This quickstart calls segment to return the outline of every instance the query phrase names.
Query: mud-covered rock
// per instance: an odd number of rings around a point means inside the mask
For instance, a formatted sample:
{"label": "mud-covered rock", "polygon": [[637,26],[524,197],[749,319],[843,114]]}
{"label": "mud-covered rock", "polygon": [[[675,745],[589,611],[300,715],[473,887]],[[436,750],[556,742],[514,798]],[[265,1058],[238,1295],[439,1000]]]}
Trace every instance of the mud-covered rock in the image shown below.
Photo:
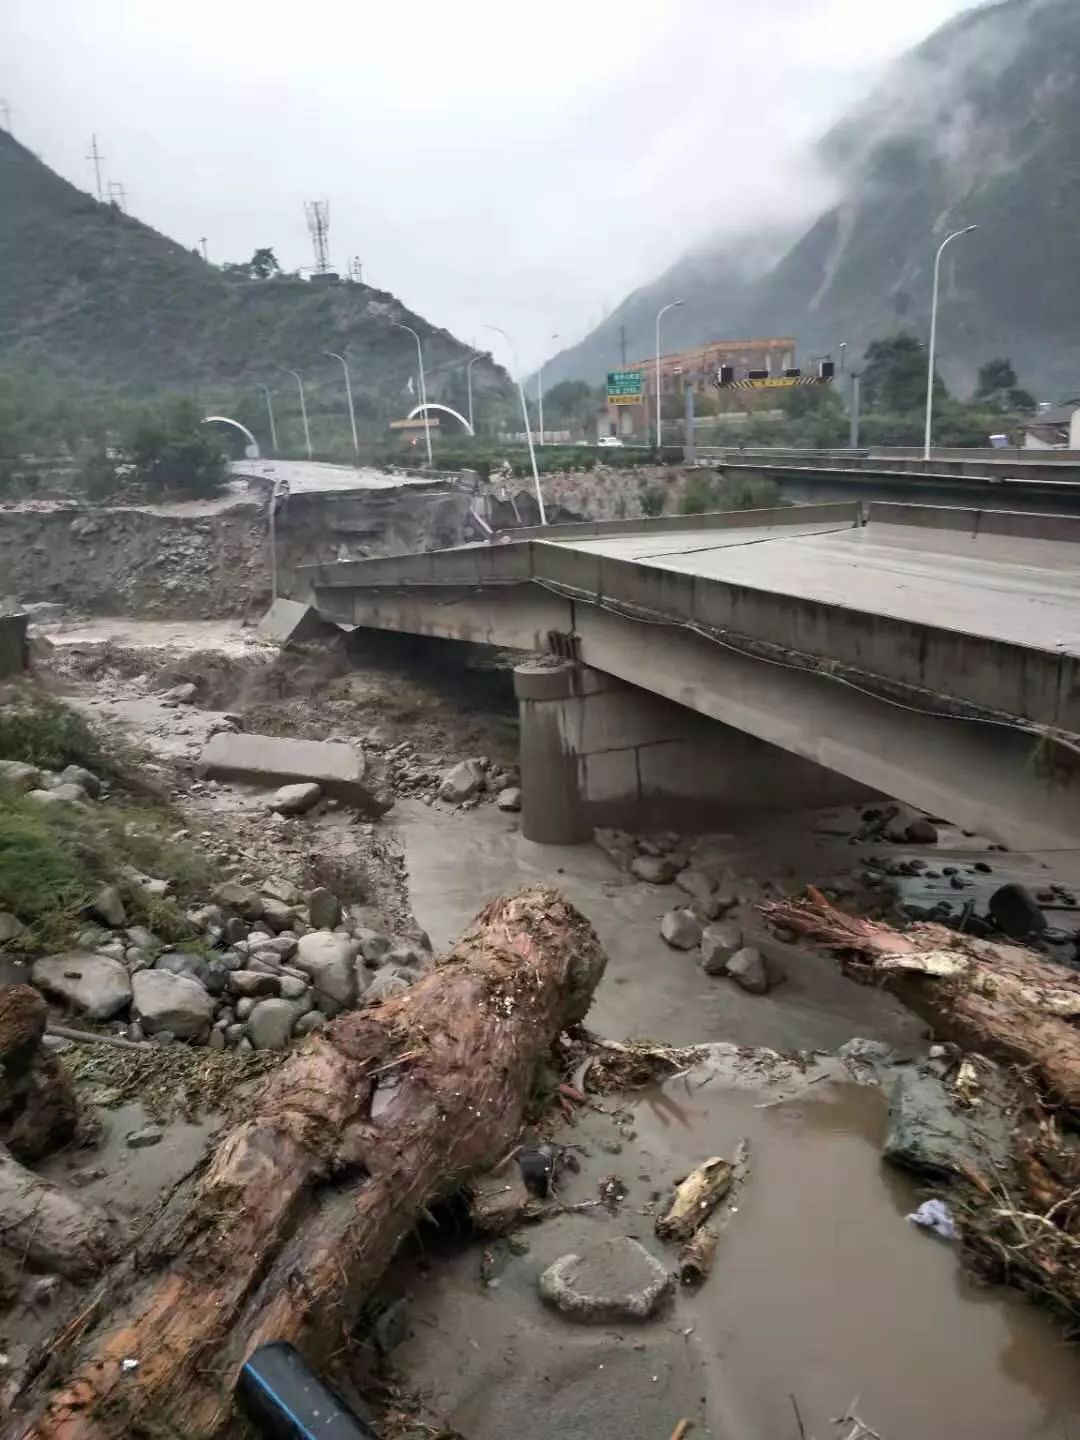
{"label": "mud-covered rock", "polygon": [[247,1035],[256,1049],[271,1050],[281,1050],[287,1048],[296,1019],[296,1012],[293,1004],[285,999],[267,998],[256,1003],[247,1021]]}
{"label": "mud-covered rock", "polygon": [[80,1013],[95,1019],[108,1019],[126,1007],[132,1000],[132,980],[123,962],[103,955],[76,951],[42,958],[34,962],[31,973],[32,982],[48,995]]}
{"label": "mud-covered rock", "polygon": [[348,1007],[355,1003],[357,992],[357,982],[353,961],[353,943],[350,937],[322,931],[317,931],[301,937],[293,963],[295,967],[310,976],[321,1009],[323,999],[338,1007]]}
{"label": "mud-covered rock", "polygon": [[681,950],[689,950],[695,948],[701,940],[702,932],[700,920],[692,910],[685,908],[678,908],[667,912],[661,920],[660,931],[662,937],[670,947]]}
{"label": "mud-covered rock", "polygon": [[307,896],[307,903],[311,925],[316,929],[332,930],[341,922],[341,906],[336,896],[324,887],[317,887]]}
{"label": "mud-covered rock", "polygon": [[590,1246],[583,1255],[569,1254],[556,1261],[542,1273],[539,1283],[541,1297],[571,1319],[584,1323],[605,1323],[649,1319],[657,1310],[674,1287],[674,1276],[636,1240],[625,1236],[617,1236]]}
{"label": "mud-covered rock", "polygon": [[712,975],[723,974],[731,957],[742,947],[743,939],[741,926],[735,920],[727,920],[712,924],[705,928],[701,941],[701,964],[706,973]]}
{"label": "mud-covered rock", "polygon": [[485,783],[485,773],[483,767],[477,759],[469,759],[460,762],[449,769],[443,776],[439,784],[438,795],[439,799],[450,804],[461,804],[479,794]]}
{"label": "mud-covered rock", "polygon": [[764,959],[760,952],[755,947],[743,947],[729,958],[724,971],[743,989],[750,993],[760,995],[767,994],[771,988],[771,983]]}
{"label": "mud-covered rock", "polygon": [[501,811],[514,813],[521,811],[522,801],[522,795],[521,788],[517,786],[506,786],[499,790],[496,796],[496,805]]}
{"label": "mud-covered rock", "polygon": [[991,896],[988,907],[990,918],[1001,932],[1013,938],[1021,939],[1033,934],[1041,934],[1046,930],[1047,924],[1044,913],[1035,899],[1023,885],[1013,882],[1000,886]]}
{"label": "mud-covered rock", "polygon": [[677,872],[677,866],[665,855],[638,855],[630,863],[630,872],[637,878],[650,884],[663,885],[671,883]]}
{"label": "mud-covered rock", "polygon": [[152,969],[139,971],[132,979],[133,1012],[149,1036],[166,1031],[181,1039],[206,1040],[211,1027],[214,1003],[206,989],[190,975]]}
{"label": "mud-covered rock", "polygon": [[59,777],[62,784],[70,784],[78,786],[91,798],[97,798],[101,795],[102,783],[99,777],[93,772],[83,767],[72,764],[62,770]]}
{"label": "mud-covered rock", "polygon": [[320,786],[313,782],[301,782],[280,787],[269,799],[268,807],[272,812],[285,816],[297,816],[308,812],[321,800],[323,791]]}

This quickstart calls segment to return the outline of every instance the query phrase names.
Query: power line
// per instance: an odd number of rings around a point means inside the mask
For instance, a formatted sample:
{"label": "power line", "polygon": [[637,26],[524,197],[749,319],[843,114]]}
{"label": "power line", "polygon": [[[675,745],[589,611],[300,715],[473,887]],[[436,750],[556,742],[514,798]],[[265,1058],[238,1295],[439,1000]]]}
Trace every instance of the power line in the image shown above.
{"label": "power line", "polygon": [[99,202],[103,202],[104,198],[102,186],[101,163],[105,158],[99,151],[97,142],[96,133],[92,137],[91,153],[85,158],[93,162],[95,170],[97,197]]}

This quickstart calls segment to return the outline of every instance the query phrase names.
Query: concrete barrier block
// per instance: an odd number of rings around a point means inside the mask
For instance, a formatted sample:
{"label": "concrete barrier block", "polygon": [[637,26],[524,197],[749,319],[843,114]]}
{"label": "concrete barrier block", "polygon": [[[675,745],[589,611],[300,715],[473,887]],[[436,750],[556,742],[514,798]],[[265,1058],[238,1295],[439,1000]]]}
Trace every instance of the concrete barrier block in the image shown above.
{"label": "concrete barrier block", "polygon": [[305,642],[333,634],[337,628],[326,622],[312,606],[302,602],[279,597],[271,606],[258,625],[257,632],[260,638],[270,640],[282,645]]}
{"label": "concrete barrier block", "polygon": [[221,732],[212,737],[201,754],[198,766],[200,773],[210,778],[240,781],[275,789],[284,784],[308,781],[317,783],[326,794],[337,798],[368,814],[381,815],[393,804],[372,775],[361,752],[345,743],[285,738],[253,734]]}
{"label": "concrete barrier block", "polygon": [[27,635],[28,616],[23,612],[0,614],[0,676],[23,672],[29,667],[29,655]]}

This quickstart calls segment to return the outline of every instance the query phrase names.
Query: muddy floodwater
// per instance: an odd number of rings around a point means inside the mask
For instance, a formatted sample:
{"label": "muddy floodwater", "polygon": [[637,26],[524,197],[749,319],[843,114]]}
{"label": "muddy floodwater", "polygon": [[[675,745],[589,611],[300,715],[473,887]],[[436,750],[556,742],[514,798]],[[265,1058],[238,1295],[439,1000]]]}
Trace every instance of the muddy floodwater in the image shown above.
{"label": "muddy floodwater", "polygon": [[[880,1161],[886,1102],[878,1090],[827,1081],[779,1104],[767,1085],[734,1091],[718,1079],[699,1087],[693,1074],[636,1097],[618,1130],[609,1100],[564,1138],[584,1145],[581,1174],[565,1181],[566,1200],[594,1198],[600,1179],[618,1174],[630,1192],[620,1210],[556,1216],[528,1231],[529,1252],[517,1256],[496,1241],[483,1268],[481,1244],[439,1255],[437,1265],[403,1259],[393,1283],[413,1296],[413,1335],[394,1356],[405,1383],[470,1440],[668,1438],[681,1417],[722,1440],[796,1440],[795,1396],[808,1438],[827,1440],[851,1429],[831,1423],[856,1396],[858,1414],[886,1440],[1057,1440],[1080,1433],[1080,1362],[1058,1328],[1014,1291],[979,1287],[963,1273],[953,1248],[921,1233],[906,1217],[929,1191]],[[488,809],[451,817],[406,802],[394,822],[405,846],[415,913],[440,948],[490,896],[534,879],[554,882],[589,916],[609,952],[609,967],[588,1024],[608,1036],[646,1035],[672,1043],[719,1040],[784,1048],[832,1048],[857,1034],[883,1038],[913,1053],[926,1045],[920,1025],[886,998],[842,979],[832,961],[808,961],[768,998],[747,996],[663,946],[656,921],[679,895],[632,882],[594,847],[541,848],[522,840],[510,818]],[[697,1294],[681,1290],[668,1313],[645,1325],[581,1327],[546,1309],[538,1298],[537,1277],[555,1258],[616,1234],[632,1235],[671,1265],[676,1253],[653,1235],[653,1212],[674,1181],[711,1154],[730,1156],[743,1136],[751,1142],[751,1174],[723,1233],[713,1274]],[[770,840],[766,848],[782,868],[785,850]],[[732,837],[732,855],[745,857],[746,838]]]}
{"label": "muddy floodwater", "polygon": [[[596,1143],[611,1126],[606,1116],[589,1116],[573,1136],[588,1152],[565,1191],[569,1201],[595,1194],[598,1177],[619,1174],[630,1192],[620,1211],[558,1216],[528,1231],[529,1253],[496,1259],[497,1281],[484,1283],[479,1245],[424,1267],[405,1261],[396,1280],[414,1296],[414,1334],[394,1358],[407,1383],[470,1440],[547,1440],[553,1435],[591,1440],[670,1435],[680,1417],[691,1418],[700,1433],[732,1440],[782,1440],[799,1435],[791,1399],[795,1396],[808,1436],[821,1440],[849,1431],[830,1423],[857,1397],[857,1412],[885,1440],[1055,1440],[1080,1432],[1080,1364],[1049,1319],[1008,1290],[980,1288],[962,1273],[953,1248],[923,1234],[905,1218],[921,1197],[918,1185],[880,1162],[885,1102],[876,1090],[826,1082],[802,1099],[775,1104],[762,1091],[694,1090],[677,1080],[642,1097],[633,1108],[634,1138],[613,1158]],[[651,1215],[640,1214],[653,1195],[710,1154],[731,1155],[742,1136],[751,1142],[751,1171],[720,1241],[714,1271],[699,1292],[680,1291],[668,1313],[644,1325],[581,1327],[545,1309],[537,1296],[538,1275],[557,1258],[615,1234],[632,1235],[670,1264],[675,1251],[655,1240]]]}

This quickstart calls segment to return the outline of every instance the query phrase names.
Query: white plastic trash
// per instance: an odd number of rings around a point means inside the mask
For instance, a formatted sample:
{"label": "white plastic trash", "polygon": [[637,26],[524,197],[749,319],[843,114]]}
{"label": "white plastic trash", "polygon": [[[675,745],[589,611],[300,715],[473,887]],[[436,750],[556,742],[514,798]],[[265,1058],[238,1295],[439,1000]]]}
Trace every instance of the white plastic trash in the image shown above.
{"label": "white plastic trash", "polygon": [[935,1197],[921,1204],[916,1211],[905,1218],[922,1228],[930,1230],[946,1241],[959,1241],[960,1233],[946,1203]]}

